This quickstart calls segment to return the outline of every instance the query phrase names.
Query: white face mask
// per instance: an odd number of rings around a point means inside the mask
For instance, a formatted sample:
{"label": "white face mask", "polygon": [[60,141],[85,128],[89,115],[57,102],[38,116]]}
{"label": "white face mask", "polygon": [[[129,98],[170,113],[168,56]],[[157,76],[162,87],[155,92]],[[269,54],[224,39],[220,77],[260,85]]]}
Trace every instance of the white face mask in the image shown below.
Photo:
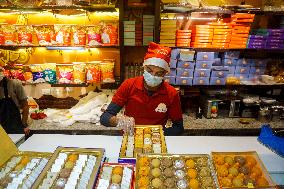
{"label": "white face mask", "polygon": [[143,73],[144,79],[147,85],[151,87],[155,87],[161,84],[163,80],[163,77],[154,76],[145,70],[144,71],[144,75]]}
{"label": "white face mask", "polygon": [[2,81],[4,77],[5,77],[3,72],[0,72],[0,81]]}

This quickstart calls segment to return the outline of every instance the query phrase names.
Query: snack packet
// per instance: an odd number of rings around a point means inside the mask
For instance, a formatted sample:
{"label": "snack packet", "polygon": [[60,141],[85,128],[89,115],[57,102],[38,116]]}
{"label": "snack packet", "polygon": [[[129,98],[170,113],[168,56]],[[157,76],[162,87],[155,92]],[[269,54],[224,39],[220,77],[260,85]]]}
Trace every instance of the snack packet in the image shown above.
{"label": "snack packet", "polygon": [[18,36],[18,41],[19,45],[31,45],[32,43],[32,38],[33,30],[32,26],[21,25],[17,25],[16,28]]}
{"label": "snack packet", "polygon": [[16,30],[14,25],[2,25],[2,29],[4,37],[4,45],[15,45],[17,44],[16,39]]}
{"label": "snack packet", "polygon": [[93,61],[95,62],[91,62],[87,63],[86,68],[86,75],[87,83],[100,83],[101,81],[101,70],[100,63],[102,62],[98,61]]}
{"label": "snack packet", "polygon": [[42,65],[40,64],[32,64],[34,65],[30,65],[30,68],[32,72],[33,78],[33,83],[44,83],[45,81],[43,72]]}
{"label": "snack packet", "polygon": [[112,61],[103,61],[101,64],[101,73],[102,83],[113,83],[115,82],[114,75],[114,62]]}
{"label": "snack packet", "polygon": [[58,77],[58,83],[63,84],[68,84],[72,83],[73,77],[73,65],[65,65],[61,64],[63,65],[57,65]]}
{"label": "snack packet", "polygon": [[81,84],[86,82],[86,65],[85,63],[75,62],[77,63],[73,63],[73,70],[74,68],[73,75],[73,79],[75,84]]}
{"label": "snack packet", "polygon": [[11,74],[11,78],[13,79],[17,79],[21,81],[25,81],[24,75],[23,72],[23,65],[21,64],[16,64],[11,68],[10,72]]}
{"label": "snack packet", "polygon": [[70,46],[71,44],[71,29],[72,29],[71,25],[55,25],[54,27],[55,33],[56,45],[63,46]]}
{"label": "snack packet", "polygon": [[46,64],[42,65],[44,76],[45,81],[51,84],[55,84],[57,80],[56,77],[56,63],[44,63]]}
{"label": "snack packet", "polygon": [[73,31],[73,41],[75,46],[81,46],[86,45],[86,27],[84,26],[74,26],[72,27]]}
{"label": "snack packet", "polygon": [[102,29],[100,25],[96,25],[98,26],[88,26],[87,29],[87,45],[92,46],[101,45],[102,42],[101,37],[101,29]]}
{"label": "snack packet", "polygon": [[34,30],[36,34],[38,42],[40,46],[45,46],[52,45],[54,40],[54,26],[52,25],[37,25],[33,26],[34,28]]}

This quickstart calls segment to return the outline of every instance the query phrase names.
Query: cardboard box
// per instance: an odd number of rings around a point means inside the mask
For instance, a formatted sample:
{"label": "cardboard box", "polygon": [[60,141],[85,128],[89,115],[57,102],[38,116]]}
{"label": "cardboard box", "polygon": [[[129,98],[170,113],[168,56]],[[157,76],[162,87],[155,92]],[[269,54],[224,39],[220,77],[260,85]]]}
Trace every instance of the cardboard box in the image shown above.
{"label": "cardboard box", "polygon": [[225,85],[226,83],[226,79],[224,78],[215,77],[211,77],[210,79],[210,83],[208,84],[213,85]]}
{"label": "cardboard box", "polygon": [[193,78],[191,77],[177,77],[176,80],[176,85],[187,85],[191,86],[192,84]]}
{"label": "cardboard box", "polygon": [[178,60],[177,65],[178,68],[195,69],[195,65],[196,63],[195,62],[187,61]]}
{"label": "cardboard box", "polygon": [[197,60],[196,63],[196,68],[199,69],[211,69],[213,64],[215,61],[214,60],[210,61],[203,61]]}
{"label": "cardboard box", "polygon": [[210,77],[210,71],[212,70],[208,69],[195,69],[194,72],[194,78],[199,77]]}
{"label": "cardboard box", "polygon": [[198,78],[193,78],[193,85],[209,85],[209,77],[200,77]]}
{"label": "cardboard box", "polygon": [[213,59],[217,58],[217,56],[218,54],[214,52],[197,52],[197,55],[196,60],[203,60],[201,61],[208,60],[215,60]]}
{"label": "cardboard box", "polygon": [[194,71],[195,70],[191,69],[178,68],[176,69],[177,71],[177,76],[182,77],[193,77],[193,73]]}

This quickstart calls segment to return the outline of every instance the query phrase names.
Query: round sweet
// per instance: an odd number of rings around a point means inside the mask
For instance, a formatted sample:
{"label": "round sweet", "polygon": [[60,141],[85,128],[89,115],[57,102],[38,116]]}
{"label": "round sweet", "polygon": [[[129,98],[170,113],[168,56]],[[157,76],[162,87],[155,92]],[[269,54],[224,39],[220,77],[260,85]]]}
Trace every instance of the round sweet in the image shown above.
{"label": "round sweet", "polygon": [[249,184],[252,184],[254,187],[256,185],[256,181],[248,176],[244,178],[243,184],[246,186]]}
{"label": "round sweet", "polygon": [[139,175],[142,176],[148,176],[149,174],[150,168],[149,167],[143,166],[144,167],[140,167],[139,170]]}
{"label": "round sweet", "polygon": [[190,179],[189,184],[190,188],[193,189],[198,189],[199,187],[199,182],[195,179]]}
{"label": "round sweet", "polygon": [[78,158],[78,154],[72,154],[68,156],[68,161],[75,162],[76,162],[76,161]]}
{"label": "round sweet", "polygon": [[256,175],[256,177],[258,177],[262,175],[262,170],[258,167],[256,166],[252,168],[251,173]]}
{"label": "round sweet", "polygon": [[217,169],[217,174],[222,177],[224,177],[228,176],[229,173],[227,167],[223,165],[218,168],[220,169]]}
{"label": "round sweet", "polygon": [[223,165],[225,163],[224,158],[223,156],[216,156],[215,155],[214,160],[217,165]]}
{"label": "round sweet", "polygon": [[197,161],[197,165],[201,167],[207,166],[207,158],[201,157],[203,158],[198,158]]}
{"label": "round sweet", "polygon": [[167,178],[164,182],[164,186],[168,188],[174,188],[175,184],[175,180],[172,178]]}
{"label": "round sweet", "polygon": [[223,187],[231,187],[232,185],[232,180],[229,178],[225,177],[221,179],[222,188]]}
{"label": "round sweet", "polygon": [[151,173],[153,177],[159,177],[161,174],[161,170],[159,168],[155,168],[151,170]]}
{"label": "round sweet", "polygon": [[161,160],[154,158],[156,159],[152,159],[151,164],[152,166],[156,168],[159,167],[161,162],[159,161]]}
{"label": "round sweet", "polygon": [[169,168],[166,168],[165,170],[164,168],[163,175],[167,177],[171,177],[175,174],[174,173],[173,169]]}
{"label": "round sweet", "polygon": [[235,156],[234,159],[235,162],[240,164],[241,166],[245,164],[246,163],[246,159],[242,156]]}
{"label": "round sweet", "polygon": [[182,170],[177,170],[176,169],[175,174],[178,179],[183,179],[185,176],[185,172]]}
{"label": "round sweet", "polygon": [[120,185],[115,183],[113,183],[111,184],[109,189],[120,189]]}
{"label": "round sweet", "polygon": [[193,179],[197,177],[197,171],[194,169],[188,169],[187,174],[189,177]]}
{"label": "round sweet", "polygon": [[163,161],[161,162],[164,167],[168,167],[172,166],[172,162],[173,163],[171,159],[169,158],[165,158],[161,160]]}
{"label": "round sweet", "polygon": [[239,172],[245,174],[243,175],[248,175],[250,172],[248,167],[247,166],[243,166],[239,168]]}
{"label": "round sweet", "polygon": [[163,185],[163,181],[162,183],[161,179],[158,178],[154,178],[151,183],[153,188],[159,188]]}
{"label": "round sweet", "polygon": [[209,168],[207,167],[202,167],[199,173],[201,175],[199,176],[205,177],[210,176],[211,172]]}
{"label": "round sweet", "polygon": [[121,181],[122,177],[119,175],[114,174],[114,176],[113,174],[111,178],[112,182],[113,183],[119,184]]}
{"label": "round sweet", "polygon": [[261,177],[257,179],[256,184],[257,186],[262,187],[270,185],[269,184],[267,180],[265,178]]}
{"label": "round sweet", "polygon": [[241,178],[235,177],[235,179],[234,177],[232,182],[234,187],[239,187],[243,186],[243,180]]}
{"label": "round sweet", "polygon": [[142,166],[149,166],[149,159],[147,157],[143,157],[139,159],[139,165]]}
{"label": "round sweet", "polygon": [[64,167],[68,169],[72,169],[74,166],[74,162],[70,161],[68,161],[66,162]]}
{"label": "round sweet", "polygon": [[113,168],[112,174],[121,175],[123,174],[123,168],[119,166],[117,166]]}
{"label": "round sweet", "polygon": [[213,179],[210,177],[203,177],[202,180],[202,184],[203,188],[207,188],[213,186]]}
{"label": "round sweet", "polygon": [[151,133],[151,128],[145,128],[144,130],[144,134],[151,134],[152,132]]}
{"label": "round sweet", "polygon": [[179,159],[175,160],[174,167],[175,165],[175,168],[179,169],[183,168],[185,164],[183,160]]}
{"label": "round sweet", "polygon": [[254,157],[250,156],[246,156],[246,158],[245,156],[247,164],[252,166],[252,167],[256,165],[257,162],[256,161]]}
{"label": "round sweet", "polygon": [[147,187],[149,184],[149,178],[147,177],[140,177],[138,181],[138,184],[139,188],[142,187]]}
{"label": "round sweet", "polygon": [[187,184],[186,180],[179,180],[177,183],[177,187],[180,189],[184,189],[187,188]]}
{"label": "round sweet", "polygon": [[189,159],[185,161],[187,162],[185,163],[188,168],[194,168],[195,167],[195,163],[193,159]]}
{"label": "round sweet", "polygon": [[239,173],[238,169],[234,167],[231,167],[228,169],[229,173],[230,174],[234,177],[238,175]]}
{"label": "round sweet", "polygon": [[151,140],[151,134],[144,134],[144,140],[146,138],[150,138]]}
{"label": "round sweet", "polygon": [[61,170],[59,174],[59,177],[62,178],[68,178],[70,175],[72,171],[72,169],[65,168]]}
{"label": "round sweet", "polygon": [[224,160],[225,162],[226,163],[231,166],[232,164],[233,166],[234,160],[231,156],[225,156]]}
{"label": "round sweet", "polygon": [[65,178],[59,178],[56,182],[56,186],[60,187],[64,187],[67,181]]}

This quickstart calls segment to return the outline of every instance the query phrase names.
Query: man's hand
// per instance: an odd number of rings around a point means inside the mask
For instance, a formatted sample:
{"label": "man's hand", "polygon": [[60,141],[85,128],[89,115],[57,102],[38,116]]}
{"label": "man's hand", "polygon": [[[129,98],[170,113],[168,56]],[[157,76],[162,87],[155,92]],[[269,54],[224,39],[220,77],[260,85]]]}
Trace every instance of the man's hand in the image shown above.
{"label": "man's hand", "polygon": [[125,134],[132,135],[134,134],[134,129],[135,121],[133,117],[130,117],[123,115],[119,116],[117,116],[117,127],[123,130]]}
{"label": "man's hand", "polygon": [[30,129],[28,128],[24,128],[24,132],[27,137],[30,133]]}

